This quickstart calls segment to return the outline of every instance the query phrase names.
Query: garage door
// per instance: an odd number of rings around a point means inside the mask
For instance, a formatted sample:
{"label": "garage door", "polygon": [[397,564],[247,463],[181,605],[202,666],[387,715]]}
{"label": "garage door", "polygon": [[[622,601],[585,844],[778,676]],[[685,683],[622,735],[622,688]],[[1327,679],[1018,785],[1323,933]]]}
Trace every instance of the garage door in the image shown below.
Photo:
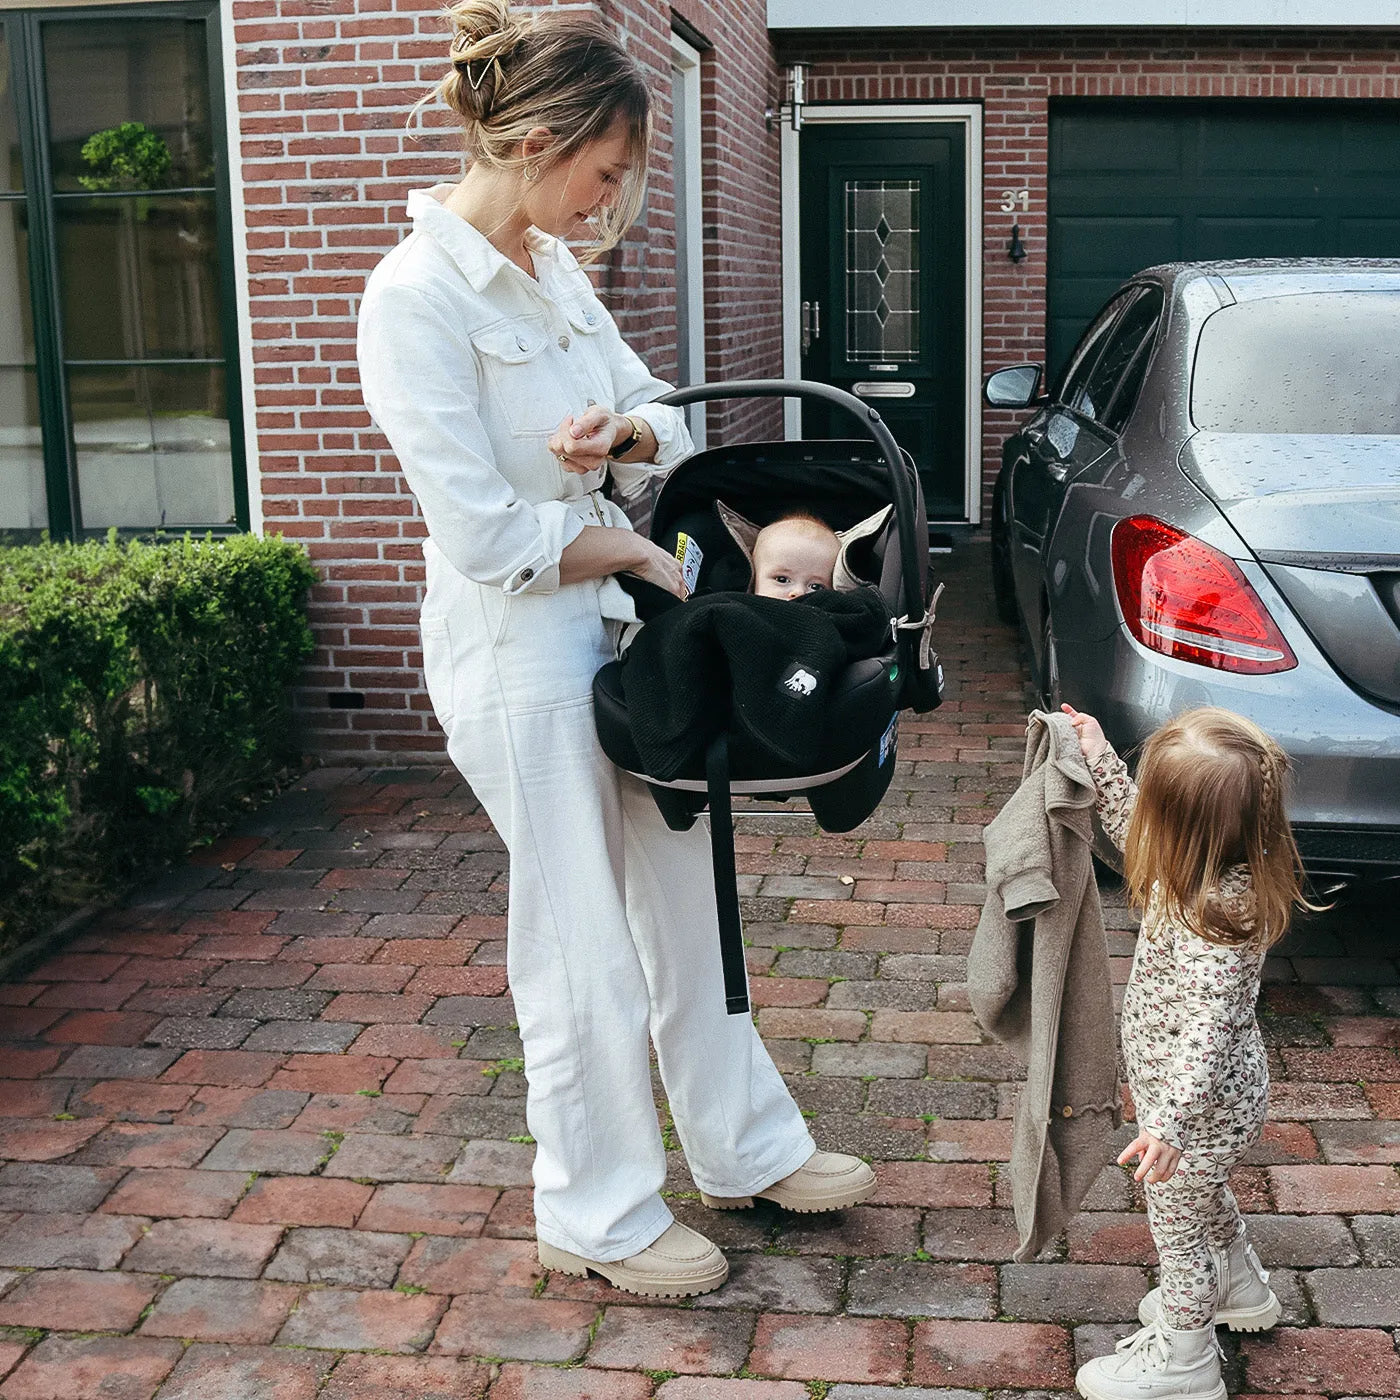
{"label": "garage door", "polygon": [[1400,104],[1203,103],[1183,102],[1069,103],[1052,107],[1050,125],[1047,359],[1058,369],[1093,315],[1122,280],[1143,267],[1168,261],[1265,256],[1400,256]]}

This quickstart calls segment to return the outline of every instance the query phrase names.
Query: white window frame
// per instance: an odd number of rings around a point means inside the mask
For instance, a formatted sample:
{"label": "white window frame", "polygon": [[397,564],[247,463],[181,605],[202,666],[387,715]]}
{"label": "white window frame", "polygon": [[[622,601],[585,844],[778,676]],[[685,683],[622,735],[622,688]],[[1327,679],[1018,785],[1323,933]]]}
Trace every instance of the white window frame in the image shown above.
{"label": "white window frame", "polygon": [[[683,375],[692,383],[705,382],[706,374],[702,152],[701,51],[673,31],[670,37],[671,68],[673,76],[679,76],[684,105],[683,111],[672,111],[673,184],[677,217],[675,231],[677,292],[684,294],[684,344],[677,344],[677,359]],[[697,450],[707,447],[707,404],[699,403],[686,408],[689,428]],[[674,137],[679,131],[685,135],[679,149]],[[682,160],[675,159],[678,150]]]}
{"label": "white window frame", "polygon": [[[981,523],[982,469],[982,406],[981,393],[983,298],[983,114],[979,104],[907,104],[803,106],[802,124],[908,123],[921,122],[962,123],[965,137],[965,209],[964,480],[964,519],[974,525]],[[783,363],[785,378],[801,377],[800,323],[800,134],[785,115],[781,130]],[[784,431],[789,440],[800,437],[800,404],[794,400],[784,401]]]}

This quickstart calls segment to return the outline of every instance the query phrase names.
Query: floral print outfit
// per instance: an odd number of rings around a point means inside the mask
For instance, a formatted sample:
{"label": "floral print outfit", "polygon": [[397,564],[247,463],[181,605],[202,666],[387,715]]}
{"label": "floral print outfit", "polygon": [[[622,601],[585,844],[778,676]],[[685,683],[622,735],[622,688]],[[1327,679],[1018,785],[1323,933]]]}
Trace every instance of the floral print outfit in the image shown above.
{"label": "floral print outfit", "polygon": [[[1262,1132],[1267,1106],[1269,1065],[1255,1016],[1265,950],[1256,944],[1229,946],[1211,942],[1165,916],[1154,895],[1148,901],[1122,1008],[1121,1035],[1127,1072],[1140,1128],[1183,1151],[1176,1173],[1166,1182],[1145,1184],[1150,1230],[1159,1254],[1164,1320],[1173,1329],[1194,1330],[1213,1324],[1217,1280],[1209,1246],[1225,1250],[1245,1228],[1227,1179]],[[1121,851],[1138,790],[1119,756],[1108,746],[1090,768],[1095,783],[1097,812],[1106,833]],[[1222,876],[1218,896],[1232,902],[1251,898],[1246,867],[1234,866]]]}

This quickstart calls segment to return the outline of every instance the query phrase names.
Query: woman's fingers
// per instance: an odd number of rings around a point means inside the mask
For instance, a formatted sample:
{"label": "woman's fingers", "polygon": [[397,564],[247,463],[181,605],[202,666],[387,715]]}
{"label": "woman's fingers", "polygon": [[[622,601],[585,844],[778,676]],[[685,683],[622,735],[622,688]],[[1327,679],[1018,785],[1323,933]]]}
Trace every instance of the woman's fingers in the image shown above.
{"label": "woman's fingers", "polygon": [[607,410],[595,405],[590,407],[581,415],[576,418],[571,417],[570,425],[568,430],[574,439],[586,438],[596,434],[610,423],[613,415]]}

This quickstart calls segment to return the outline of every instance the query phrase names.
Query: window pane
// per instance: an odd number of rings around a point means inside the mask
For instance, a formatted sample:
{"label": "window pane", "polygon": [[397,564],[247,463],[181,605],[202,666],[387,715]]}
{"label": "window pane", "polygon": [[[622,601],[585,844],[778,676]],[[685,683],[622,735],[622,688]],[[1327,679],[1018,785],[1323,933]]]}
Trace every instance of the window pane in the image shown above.
{"label": "window pane", "polygon": [[224,368],[220,366],[133,366],[101,369],[70,369],[68,376],[77,456],[82,528],[182,526],[233,523],[234,507]]}
{"label": "window pane", "polygon": [[27,217],[24,203],[20,200],[0,200],[0,367],[33,363],[34,347],[28,263]]}
{"label": "window pane", "polygon": [[0,531],[41,531],[49,527],[36,375],[32,367],[0,367]]}
{"label": "window pane", "polygon": [[108,189],[156,189],[177,186],[210,186],[213,182],[204,22],[196,19],[113,19],[46,22],[43,30],[54,182],[56,191]]}
{"label": "window pane", "polygon": [[21,191],[24,187],[16,108],[17,97],[11,82],[10,53],[4,30],[0,27],[0,190]]}
{"label": "window pane", "polygon": [[849,181],[845,182],[846,359],[856,361],[912,362],[919,360],[920,334],[919,267],[919,180],[892,180],[888,181]]}
{"label": "window pane", "polygon": [[1216,311],[1203,325],[1191,386],[1192,418],[1201,429],[1225,433],[1343,434],[1400,435],[1400,294],[1382,291],[1301,293],[1244,302]]}
{"label": "window pane", "polygon": [[219,318],[218,255],[214,201],[211,195],[62,200],[56,206],[65,354],[68,359],[139,359],[157,357],[223,357]]}
{"label": "window pane", "polygon": [[1162,293],[1155,287],[1141,293],[1122,315],[1093,370],[1071,406],[1085,415],[1107,425],[1106,411],[1121,377],[1144,340],[1155,332],[1163,301]]}

